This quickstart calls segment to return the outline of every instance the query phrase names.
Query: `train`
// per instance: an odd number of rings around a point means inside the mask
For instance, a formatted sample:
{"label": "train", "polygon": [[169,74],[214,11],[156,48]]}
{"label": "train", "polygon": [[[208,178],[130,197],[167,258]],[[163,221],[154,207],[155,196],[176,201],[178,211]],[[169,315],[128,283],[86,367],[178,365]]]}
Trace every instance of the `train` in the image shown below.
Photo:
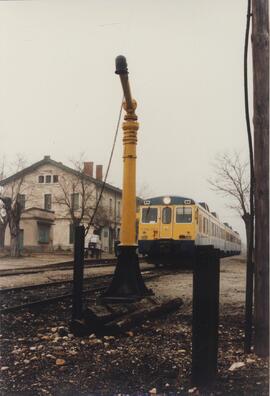
{"label": "train", "polygon": [[168,256],[177,258],[182,257],[191,257],[194,253],[196,247],[210,245],[219,250],[220,257],[224,257],[241,254],[241,240],[238,232],[233,230],[228,223],[222,223],[216,212],[210,212],[208,205],[204,202],[196,203],[193,199],[181,196],[158,196],[143,201],[139,208],[138,217],[138,249],[139,253],[147,258],[152,259]]}

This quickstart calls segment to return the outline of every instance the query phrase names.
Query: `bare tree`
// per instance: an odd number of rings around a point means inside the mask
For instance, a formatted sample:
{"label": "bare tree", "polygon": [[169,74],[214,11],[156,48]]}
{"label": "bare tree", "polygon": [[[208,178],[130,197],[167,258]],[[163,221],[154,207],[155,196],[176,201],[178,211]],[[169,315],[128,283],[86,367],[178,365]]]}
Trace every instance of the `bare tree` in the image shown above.
{"label": "bare tree", "polygon": [[[5,220],[2,226],[1,235],[2,243],[4,243],[5,232],[7,223],[9,224],[10,234],[10,253],[11,257],[20,257],[20,240],[19,242],[20,234],[20,225],[21,215],[24,209],[25,204],[25,200],[21,200],[24,195],[25,190],[24,181],[24,176],[23,174],[17,178],[15,178],[6,186],[4,185],[2,193],[2,197],[10,198],[10,205],[6,206],[7,215]],[[12,163],[10,167],[15,174],[19,172],[26,167],[26,161],[21,155],[17,155],[17,158],[14,163]],[[1,174],[4,175],[4,170],[2,170]],[[29,193],[29,186],[27,186],[27,190]]]}
{"label": "bare tree", "polygon": [[[72,176],[68,175],[67,176],[63,175],[59,177],[59,182],[60,192],[53,197],[54,202],[63,207],[65,216],[69,216],[74,227],[82,223],[90,224],[89,223],[95,210],[98,194],[95,184],[90,181],[88,176],[84,173],[82,160],[72,161],[76,171]],[[92,226],[97,229],[109,224],[110,220],[108,210],[101,200],[91,225]],[[86,227],[86,231],[87,233],[90,227]]]}
{"label": "bare tree", "polygon": [[212,179],[208,180],[213,190],[230,199],[230,200],[227,206],[237,211],[245,223],[246,236],[247,246],[249,241],[251,218],[249,204],[249,192],[250,188],[249,173],[249,165],[248,161],[243,161],[241,158],[239,153],[235,152],[232,156],[226,153],[219,155],[214,163],[215,175]]}

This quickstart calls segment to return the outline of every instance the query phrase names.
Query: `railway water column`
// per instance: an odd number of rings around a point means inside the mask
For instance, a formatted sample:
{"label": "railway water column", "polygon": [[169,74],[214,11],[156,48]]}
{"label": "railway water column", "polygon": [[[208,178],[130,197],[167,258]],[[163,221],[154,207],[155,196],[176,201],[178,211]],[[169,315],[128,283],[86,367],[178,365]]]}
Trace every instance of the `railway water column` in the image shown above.
{"label": "railway water column", "polygon": [[135,112],[137,105],[136,101],[132,98],[128,75],[128,71],[126,59],[123,55],[116,58],[116,74],[118,74],[121,82],[125,100],[123,103],[123,107],[126,113],[123,124],[123,172],[122,207],[122,221],[120,235],[120,243],[118,246],[118,259],[112,283],[104,294],[102,299],[117,301],[129,300],[133,301],[141,298],[150,293],[146,287],[142,278],[139,266],[139,262],[137,253],[136,232],[136,156],[137,134],[139,126]]}

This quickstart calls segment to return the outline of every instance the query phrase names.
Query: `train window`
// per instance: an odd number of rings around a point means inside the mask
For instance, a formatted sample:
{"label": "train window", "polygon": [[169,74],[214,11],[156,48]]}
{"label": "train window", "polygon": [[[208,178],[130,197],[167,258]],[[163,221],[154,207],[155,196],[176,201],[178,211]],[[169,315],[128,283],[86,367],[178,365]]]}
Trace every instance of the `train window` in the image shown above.
{"label": "train window", "polygon": [[179,207],[177,208],[176,209],[176,223],[191,223],[192,221],[192,208],[186,207]]}
{"label": "train window", "polygon": [[147,208],[143,208],[142,211],[142,223],[156,223],[157,221],[157,215],[158,211],[157,208],[153,208],[149,207]]}
{"label": "train window", "polygon": [[205,218],[203,218],[203,233],[208,234],[208,220]]}
{"label": "train window", "polygon": [[202,232],[202,217],[203,216],[199,215],[199,232]]}
{"label": "train window", "polygon": [[171,222],[171,208],[169,207],[165,207],[164,209],[163,207],[162,214],[162,223],[165,224],[170,224]]}

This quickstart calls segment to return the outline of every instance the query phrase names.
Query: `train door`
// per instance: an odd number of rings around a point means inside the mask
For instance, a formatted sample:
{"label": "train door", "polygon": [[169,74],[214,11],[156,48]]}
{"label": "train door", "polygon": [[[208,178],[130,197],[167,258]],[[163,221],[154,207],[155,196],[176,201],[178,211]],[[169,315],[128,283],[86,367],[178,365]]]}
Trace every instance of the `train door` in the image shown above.
{"label": "train door", "polygon": [[172,239],[173,237],[173,227],[172,223],[173,217],[173,211],[172,207],[167,206],[162,208],[160,226],[160,238],[163,239]]}

